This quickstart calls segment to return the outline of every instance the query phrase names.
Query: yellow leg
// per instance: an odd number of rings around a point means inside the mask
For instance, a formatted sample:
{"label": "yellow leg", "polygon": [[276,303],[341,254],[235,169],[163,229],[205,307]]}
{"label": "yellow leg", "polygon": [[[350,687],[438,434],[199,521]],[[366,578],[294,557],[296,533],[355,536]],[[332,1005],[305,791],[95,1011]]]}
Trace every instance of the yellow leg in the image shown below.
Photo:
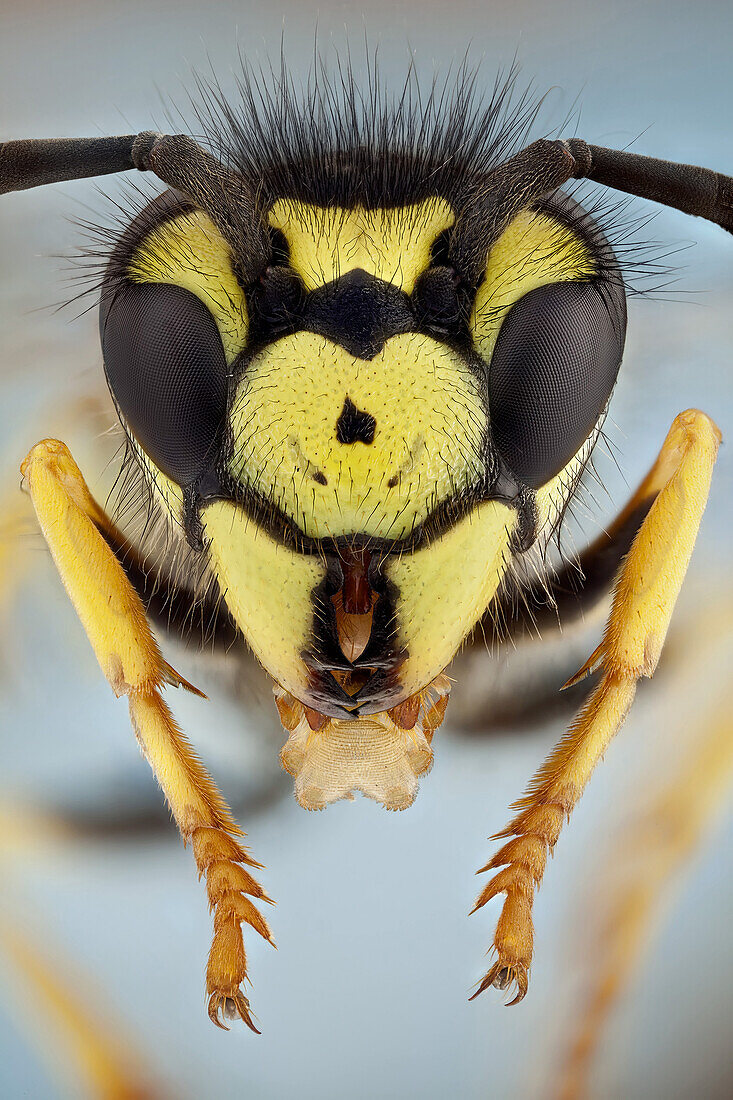
{"label": "yellow leg", "polygon": [[627,830],[622,849],[603,877],[613,882],[613,896],[606,899],[603,927],[588,995],[575,1022],[572,1040],[556,1092],[557,1100],[580,1100],[588,1095],[588,1079],[611,1012],[634,977],[653,930],[654,921],[666,897],[666,886],[684,867],[697,847],[701,844],[729,790],[733,768],[733,722],[731,718],[731,696],[706,715],[695,732],[695,747],[686,753],[681,767]]}
{"label": "yellow leg", "polygon": [[497,894],[506,894],[493,943],[497,958],[477,988],[474,997],[490,986],[504,989],[514,983],[517,990],[512,1005],[526,995],[533,945],[532,905],[535,890],[543,875],[547,856],[603,753],[620,727],[632,703],[638,678],[653,675],[660,655],[673,609],[688,565],[706,502],[721,432],[707,416],[696,410],[689,410],[676,417],[657,460],[638,491],[659,493],[636,536],[619,576],[608,621],[601,644],[570,684],[601,666],[604,674],[566,734],[535,775],[525,796],[513,806],[518,814],[495,839],[512,837],[479,873],[501,867],[478,897],[474,912]]}
{"label": "yellow leg", "polygon": [[166,797],[185,844],[191,841],[199,874],[206,874],[208,898],[214,913],[214,936],[206,972],[211,1021],[222,1027],[219,1011],[230,1017],[237,1013],[254,1032],[248,1001],[239,988],[247,975],[241,923],[246,922],[272,943],[269,926],[248,897],[270,900],[242,864],[260,867],[234,838],[242,835],[220,793],[178,727],[160,692],[166,683],[199,693],[165,662],[149,627],[141,601],[99,530],[111,529],[111,523],[92,497],[66,445],[56,440],[43,440],[32,449],[21,467],[46,541],[71,600],[83,624],[100,665],[117,696],[127,694],[132,723],[142,749]]}

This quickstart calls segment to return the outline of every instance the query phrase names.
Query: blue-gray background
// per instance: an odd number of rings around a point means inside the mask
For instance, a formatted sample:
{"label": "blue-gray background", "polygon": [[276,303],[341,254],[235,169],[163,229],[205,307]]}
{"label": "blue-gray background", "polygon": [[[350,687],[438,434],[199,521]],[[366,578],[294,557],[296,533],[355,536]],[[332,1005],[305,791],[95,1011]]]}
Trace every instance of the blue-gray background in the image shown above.
{"label": "blue-gray background", "polygon": [[[468,738],[448,729],[436,741],[436,766],[410,812],[394,816],[361,799],[309,816],[289,797],[257,798],[276,784],[276,742],[262,746],[250,718],[219,700],[208,706],[176,697],[177,712],[227,793],[243,792],[254,808],[244,824],[278,906],[272,919],[279,952],[252,942],[253,1001],[264,1035],[214,1032],[203,1012],[202,969],[211,925],[190,858],[171,833],[39,851],[5,886],[6,901],[52,940],[48,948],[80,964],[138,1040],[142,1052],[176,1096],[284,1097],[533,1097],[546,1095],[567,1026],[578,1010],[576,942],[588,885],[603,879],[598,846],[613,836],[655,751],[674,755],[674,683],[645,692],[558,847],[537,903],[537,955],[531,994],[520,1009],[504,1010],[491,992],[469,1007],[466,992],[479,973],[499,906],[466,920],[477,884],[472,874],[491,850],[485,838],[504,824],[507,807],[563,726],[554,720],[536,732]],[[384,76],[398,81],[413,50],[418,70],[427,75],[470,48],[489,81],[517,55],[527,78],[553,90],[545,118],[556,123],[578,101],[573,127],[589,141],[689,161],[733,173],[731,49],[733,10],[728,2],[577,3],[417,2],[275,2],[15,3],[0,2],[0,137],[115,133],[146,129],[165,121],[158,91],[184,105],[191,65],[227,74],[239,47],[248,58],[278,55],[283,25],[286,54],[296,71],[307,68],[317,22],[320,46],[335,57],[348,35],[358,59],[364,29],[380,50]],[[37,541],[28,541],[36,573],[13,610],[3,652],[0,769],[8,791],[36,805],[144,802],[155,797],[127,725],[126,706],[114,703]],[[594,1097],[730,1096],[731,952],[728,930],[733,910],[731,828],[722,823],[676,893],[656,941],[607,1037],[594,1080]],[[683,268],[666,298],[632,302],[628,351],[610,426],[624,474],[632,484],[651,461],[676,411],[697,404],[731,434],[731,241],[714,228],[664,210],[641,235],[692,247],[672,259]],[[36,413],[100,370],[93,320],[44,309],[64,296],[63,259],[80,241],[71,219],[110,211],[94,184],[83,182],[10,197],[0,207],[0,458],[6,483],[40,426]],[[0,1092],[3,1097],[78,1095],[44,1057],[43,1004],[28,1017],[11,1000],[0,995]],[[732,465],[724,451],[689,584],[699,607],[717,601],[730,575]],[[610,462],[603,469],[617,507],[627,489]],[[113,197],[122,191],[113,179],[102,188]],[[613,508],[600,496],[598,520]]]}

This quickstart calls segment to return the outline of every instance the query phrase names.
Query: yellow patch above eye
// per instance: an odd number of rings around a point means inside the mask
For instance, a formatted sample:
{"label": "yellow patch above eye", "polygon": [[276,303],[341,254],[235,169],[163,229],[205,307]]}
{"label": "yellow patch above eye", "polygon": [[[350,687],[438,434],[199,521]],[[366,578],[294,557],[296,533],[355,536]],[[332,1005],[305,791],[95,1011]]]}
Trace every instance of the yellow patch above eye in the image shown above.
{"label": "yellow patch above eye", "polygon": [[207,215],[200,211],[192,211],[164,223],[147,235],[129,262],[128,273],[132,281],[140,283],[161,283],[179,286],[195,294],[212,313],[220,333],[227,362],[231,363],[246,343],[248,323],[245,296],[233,272],[229,246]]}
{"label": "yellow patch above eye", "polygon": [[291,266],[299,273],[307,289],[312,290],[335,279],[348,270],[359,268],[400,288],[408,294],[412,292],[417,278],[429,265],[432,246],[439,235],[454,224],[454,213],[446,201],[436,197],[403,207],[388,209],[321,207],[290,200],[277,200],[268,214],[269,224],[283,233],[289,245]]}
{"label": "yellow patch above eye", "polygon": [[491,358],[501,325],[510,307],[533,289],[553,283],[580,280],[596,274],[596,262],[590,249],[576,233],[547,214],[524,210],[512,221],[492,248],[484,278],[477,292],[471,322],[471,329],[477,350],[486,361]]}

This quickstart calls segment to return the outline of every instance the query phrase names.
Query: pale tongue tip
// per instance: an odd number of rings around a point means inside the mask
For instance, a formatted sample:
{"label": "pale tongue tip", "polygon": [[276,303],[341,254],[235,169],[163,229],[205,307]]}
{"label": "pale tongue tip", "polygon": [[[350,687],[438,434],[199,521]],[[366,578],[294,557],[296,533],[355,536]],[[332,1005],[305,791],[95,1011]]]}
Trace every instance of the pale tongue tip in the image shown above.
{"label": "pale tongue tip", "polygon": [[[442,673],[419,696],[418,708],[409,706],[413,699],[393,710],[354,719],[325,719],[316,729],[309,723],[307,709],[291,695],[276,684],[274,694],[284,727],[289,736],[280,754],[283,766],[295,778],[295,798],[306,809],[315,810],[342,799],[351,799],[355,790],[392,810],[406,809],[417,795],[419,777],[429,771],[433,761],[431,742],[434,731],[442,722],[450,690],[450,680]],[[403,728],[391,716],[409,712],[410,729]]]}
{"label": "pale tongue tip", "polygon": [[332,802],[351,797],[355,790],[393,810],[407,808],[414,800],[418,787],[418,777],[430,769],[433,757],[432,750],[425,735],[418,728],[411,731],[402,730],[384,713],[350,721],[333,719],[319,731],[313,732],[304,718],[292,732],[281,752],[282,765],[295,777],[295,795],[299,803],[307,809],[321,809]]}

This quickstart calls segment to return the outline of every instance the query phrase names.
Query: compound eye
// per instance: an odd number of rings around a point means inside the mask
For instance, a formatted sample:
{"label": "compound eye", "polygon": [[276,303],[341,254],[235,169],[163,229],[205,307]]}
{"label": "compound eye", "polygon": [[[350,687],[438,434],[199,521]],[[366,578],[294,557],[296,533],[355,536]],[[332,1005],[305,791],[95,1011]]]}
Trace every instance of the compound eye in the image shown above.
{"label": "compound eye", "polygon": [[500,330],[489,369],[489,397],[492,438],[510,469],[525,483],[535,489],[547,483],[567,465],[593,431],[612,393],[623,353],[626,325],[625,293],[621,281],[597,279],[592,281],[555,283],[530,291],[509,310]]}
{"label": "compound eye", "polygon": [[123,283],[102,293],[100,329],[105,369],[111,392],[132,434],[156,467],[183,488],[199,479],[215,456],[225,420],[227,396],[227,364],[220,334],[213,316],[196,295],[176,285]]}

